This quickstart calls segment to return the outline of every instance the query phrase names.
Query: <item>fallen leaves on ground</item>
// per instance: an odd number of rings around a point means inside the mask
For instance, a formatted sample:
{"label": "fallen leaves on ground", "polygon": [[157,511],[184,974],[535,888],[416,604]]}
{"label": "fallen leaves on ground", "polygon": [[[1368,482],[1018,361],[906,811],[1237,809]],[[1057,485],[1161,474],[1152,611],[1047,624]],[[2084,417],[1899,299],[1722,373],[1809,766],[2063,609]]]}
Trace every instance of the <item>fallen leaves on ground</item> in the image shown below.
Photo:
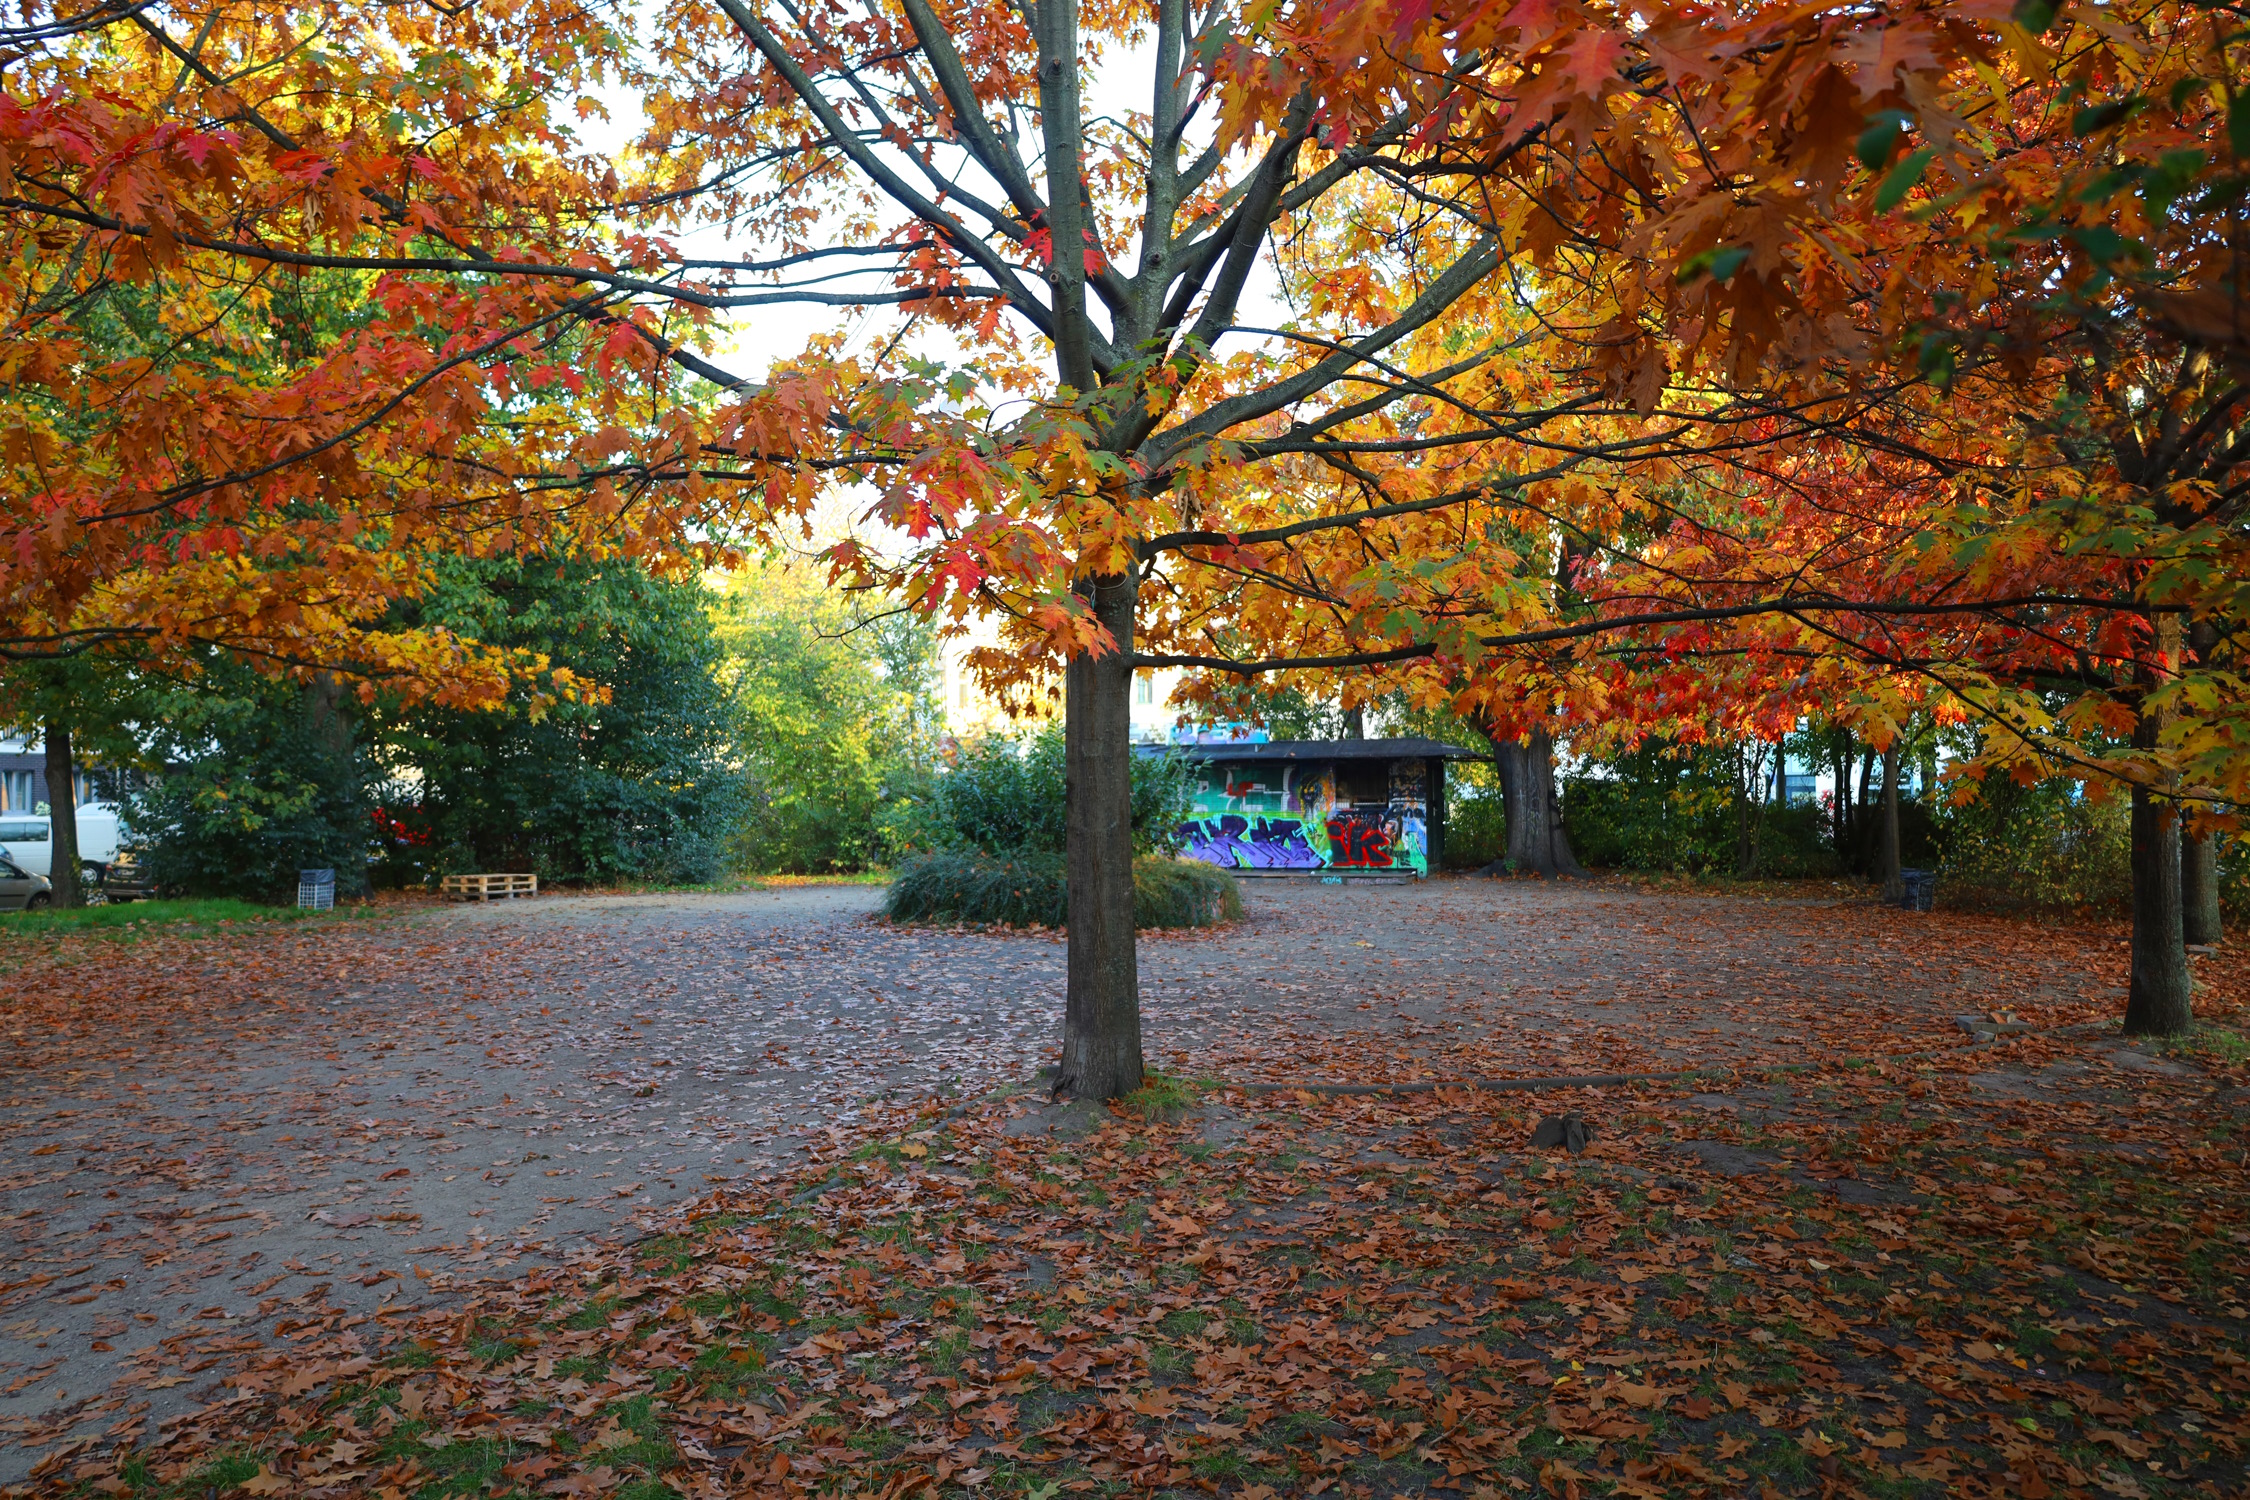
{"label": "fallen leaves on ground", "polygon": [[1464,1090],[1338,1098],[1210,1093],[1178,1119],[1119,1117],[1075,1143],[1046,1134],[1035,1097],[891,1119],[776,1193],[713,1194],[662,1235],[598,1265],[543,1273],[397,1324],[313,1330],[233,1380],[234,1397],[152,1452],[81,1457],[70,1476],[113,1495],[193,1480],[271,1493],[822,1494],[1201,1492],[1264,1495],[2102,1494],[2239,1493],[2250,1429],[2242,1081],[2121,1067],[2101,1044],[2047,1034],[1987,1047],[1563,1097],[1600,1130],[1583,1157],[1525,1146],[1554,1097]]}

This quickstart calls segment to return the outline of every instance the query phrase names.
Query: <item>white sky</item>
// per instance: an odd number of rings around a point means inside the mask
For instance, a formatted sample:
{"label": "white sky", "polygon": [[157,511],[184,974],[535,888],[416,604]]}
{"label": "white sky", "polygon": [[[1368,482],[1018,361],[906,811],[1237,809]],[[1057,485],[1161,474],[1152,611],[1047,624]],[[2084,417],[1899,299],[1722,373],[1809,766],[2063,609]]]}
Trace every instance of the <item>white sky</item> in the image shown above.
{"label": "white sky", "polygon": [[[800,353],[813,335],[839,326],[853,315],[832,306],[777,305],[733,310],[721,316],[733,336],[721,340],[717,359],[725,368],[752,379],[762,379],[773,362]],[[1124,118],[1149,109],[1153,88],[1154,48],[1152,40],[1132,49],[1112,49],[1083,81],[1087,116]],[[614,85],[595,94],[610,113],[610,120],[588,119],[578,126],[580,137],[591,149],[614,155],[630,145],[647,127],[645,111],[638,93]],[[1252,325],[1278,327],[1290,318],[1268,258],[1244,295],[1238,319]],[[688,256],[713,259],[756,255],[765,249],[750,238],[736,239],[724,225],[710,225],[679,238],[679,249]],[[861,316],[852,347],[861,350],[887,336],[896,325],[892,315],[879,309],[872,317]],[[961,357],[950,334],[941,334],[909,345],[928,357],[954,364]]]}

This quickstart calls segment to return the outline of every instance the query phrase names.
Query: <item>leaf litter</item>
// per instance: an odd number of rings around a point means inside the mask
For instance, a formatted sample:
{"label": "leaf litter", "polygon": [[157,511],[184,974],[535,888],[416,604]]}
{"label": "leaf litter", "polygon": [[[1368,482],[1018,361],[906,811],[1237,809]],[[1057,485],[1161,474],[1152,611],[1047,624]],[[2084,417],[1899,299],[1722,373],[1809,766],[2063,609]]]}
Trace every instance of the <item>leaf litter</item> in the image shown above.
{"label": "leaf litter", "polygon": [[[278,1326],[275,1346],[239,1351],[222,1398],[167,1427],[48,1451],[34,1485],[106,1493],[913,1493],[1518,1494],[2229,1494],[2244,1479],[2243,1084],[2239,1046],[2171,1056],[2120,1046],[2104,1016],[2113,942],[1956,920],[1930,926],[1917,956],[1992,964],[1994,938],[2070,960],[2082,980],[2013,1005],[2036,1029],[1993,1044],[1937,1022],[1761,1009],[1797,1042],[1675,1083],[1527,1095],[1443,1087],[1392,1096],[1262,1093],[1174,1077],[1073,1140],[1034,1093],[866,1107],[851,1130],[816,1134],[804,1164],[768,1182],[721,1186],[654,1216],[638,1244],[592,1242],[510,1277],[451,1275],[434,1303]],[[1442,1053],[1400,1047],[1397,1028],[1330,1034],[1292,1060],[1303,1075],[1428,1082],[1433,1063],[1491,1077],[1528,1072],[1510,1036],[1442,1034]],[[1694,1041],[1660,997],[1583,1048],[1540,1053],[1581,1070],[1676,1057]],[[1529,1147],[1537,1119],[1572,1112],[1595,1128],[1583,1156]],[[2203,959],[2204,1013],[2240,1015],[2240,964]],[[1803,919],[1726,906],[1711,912],[1745,940],[1771,942]],[[1849,910],[1818,914],[1829,927],[1875,926]]]}

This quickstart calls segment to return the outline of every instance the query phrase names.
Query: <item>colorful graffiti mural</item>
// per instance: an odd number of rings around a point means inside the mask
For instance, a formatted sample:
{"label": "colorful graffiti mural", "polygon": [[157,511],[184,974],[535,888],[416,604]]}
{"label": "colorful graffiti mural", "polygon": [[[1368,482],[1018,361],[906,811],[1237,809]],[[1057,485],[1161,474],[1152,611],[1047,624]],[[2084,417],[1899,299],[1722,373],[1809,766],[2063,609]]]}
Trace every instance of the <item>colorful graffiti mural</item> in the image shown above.
{"label": "colorful graffiti mural", "polygon": [[1202,767],[1190,818],[1177,829],[1183,856],[1237,870],[1336,870],[1429,873],[1426,770],[1421,758],[1387,762],[1213,762]]}

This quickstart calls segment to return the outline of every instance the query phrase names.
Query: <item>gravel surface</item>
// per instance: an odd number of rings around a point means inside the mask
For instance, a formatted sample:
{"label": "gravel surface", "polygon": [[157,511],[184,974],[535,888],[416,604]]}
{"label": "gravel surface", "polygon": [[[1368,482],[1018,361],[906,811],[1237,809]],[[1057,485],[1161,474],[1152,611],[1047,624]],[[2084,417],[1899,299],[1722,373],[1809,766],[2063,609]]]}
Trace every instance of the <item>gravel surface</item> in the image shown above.
{"label": "gravel surface", "polygon": [[[346,1327],[463,1291],[527,1258],[565,1259],[716,1183],[781,1170],[811,1134],[848,1133],[867,1100],[971,1092],[1028,1079],[1050,1056],[1059,1031],[1064,963],[1060,935],[893,930],[868,921],[879,892],[864,886],[805,886],[719,896],[561,897],[132,945],[90,941],[11,963],[0,1028],[0,1485],[15,1482],[64,1436],[159,1436],[164,1418],[217,1398],[227,1357],[313,1319]],[[1159,1066],[1239,1081],[1487,1076],[1795,1060],[1849,1044],[1876,1018],[1905,1046],[1965,1046],[1954,1012],[2122,995],[2082,941],[2018,943],[2023,928],[1817,902],[1763,902],[1654,894],[1625,885],[1445,880],[1410,886],[1251,885],[1247,920],[1224,933],[1145,936],[1141,958],[1149,1056]]]}

